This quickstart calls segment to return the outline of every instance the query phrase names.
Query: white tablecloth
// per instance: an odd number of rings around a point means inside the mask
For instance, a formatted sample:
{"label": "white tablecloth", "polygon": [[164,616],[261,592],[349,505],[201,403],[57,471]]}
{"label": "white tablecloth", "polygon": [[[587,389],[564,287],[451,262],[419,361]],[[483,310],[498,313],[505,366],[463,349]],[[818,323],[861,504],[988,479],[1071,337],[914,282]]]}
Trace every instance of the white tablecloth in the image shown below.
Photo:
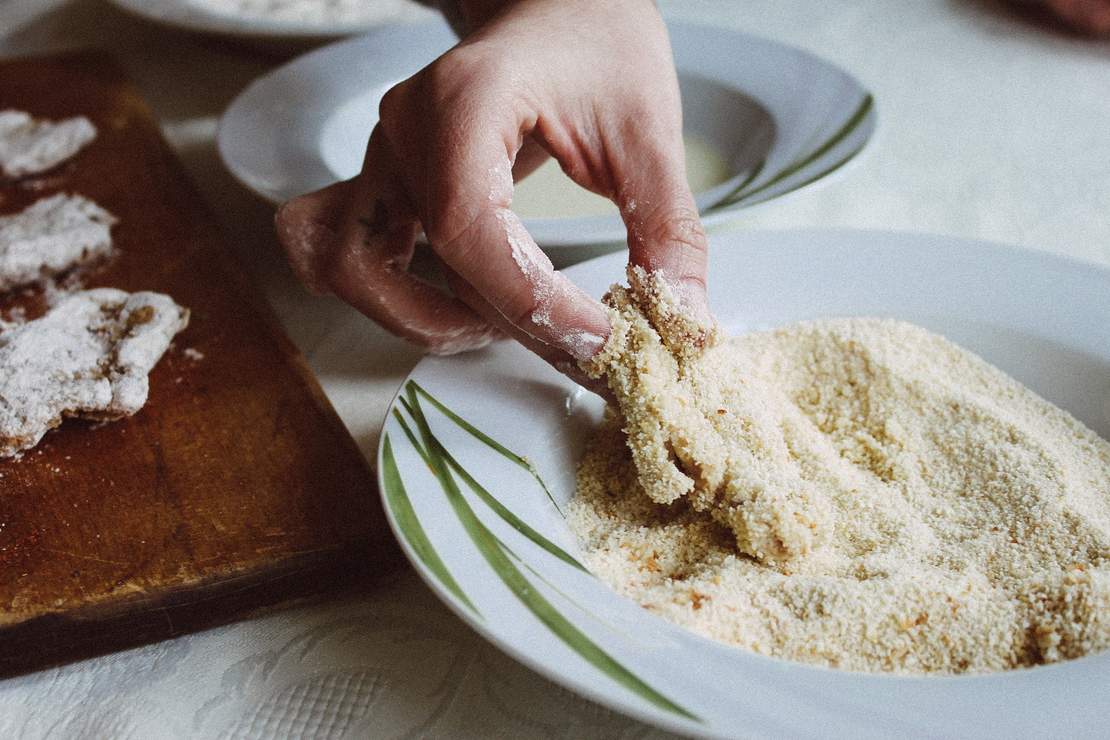
{"label": "white tablecloth", "polygon": [[[677,17],[727,25],[807,48],[853,71],[876,95],[880,123],[876,138],[864,156],[822,186],[755,208],[741,220],[747,227],[844,226],[927,231],[1010,242],[1110,265],[1110,42],[1080,40],[1022,19],[992,0],[752,0],[745,2],[686,0],[662,5]],[[654,732],[570,694],[503,656],[455,619],[407,569],[383,586],[127,652],[0,682],[0,737],[371,736],[638,736]],[[294,284],[274,247],[270,209],[243,192],[220,167],[213,143],[217,115],[244,85],[276,62],[251,51],[149,26],[94,0],[0,0],[0,55],[93,45],[108,47],[120,57],[162,120],[166,131],[364,452],[371,456],[388,400],[419,355],[334,300],[309,297]]]}

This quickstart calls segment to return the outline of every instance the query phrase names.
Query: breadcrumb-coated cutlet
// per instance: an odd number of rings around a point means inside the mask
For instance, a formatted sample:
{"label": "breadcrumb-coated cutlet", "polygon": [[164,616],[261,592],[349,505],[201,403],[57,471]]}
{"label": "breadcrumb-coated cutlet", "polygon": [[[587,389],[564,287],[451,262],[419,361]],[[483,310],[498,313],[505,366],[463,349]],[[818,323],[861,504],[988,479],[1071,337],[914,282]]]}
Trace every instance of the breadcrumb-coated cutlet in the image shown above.
{"label": "breadcrumb-coated cutlet", "polygon": [[614,287],[607,296],[613,330],[607,346],[585,369],[606,378],[616,400],[581,463],[568,517],[593,572],[653,612],[709,637],[777,657],[853,670],[911,673],[991,672],[1067,659],[1110,648],[1110,442],[985,361],[937,335],[899,320],[855,318],[805,322],[725,341],[676,317],[673,298],[657,280],[633,271],[629,287]]}

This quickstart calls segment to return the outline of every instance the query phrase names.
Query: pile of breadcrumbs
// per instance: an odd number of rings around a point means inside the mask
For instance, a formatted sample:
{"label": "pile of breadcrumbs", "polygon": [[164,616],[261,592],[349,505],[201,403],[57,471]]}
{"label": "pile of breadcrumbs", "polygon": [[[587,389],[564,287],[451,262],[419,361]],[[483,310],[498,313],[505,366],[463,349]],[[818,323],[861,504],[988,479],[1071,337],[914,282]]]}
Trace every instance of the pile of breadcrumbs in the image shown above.
{"label": "pile of breadcrumbs", "polygon": [[945,673],[995,671],[1077,657],[1110,646],[1110,443],[978,357],[921,328],[893,320],[845,319],[809,322],[721,342],[705,331],[703,352],[689,351],[690,326],[673,322],[662,286],[632,273],[632,288],[610,291],[614,335],[587,371],[606,376],[619,406],[598,430],[580,467],[570,518],[592,570],[615,589],[663,617],[708,637],[774,656],[852,670]]}

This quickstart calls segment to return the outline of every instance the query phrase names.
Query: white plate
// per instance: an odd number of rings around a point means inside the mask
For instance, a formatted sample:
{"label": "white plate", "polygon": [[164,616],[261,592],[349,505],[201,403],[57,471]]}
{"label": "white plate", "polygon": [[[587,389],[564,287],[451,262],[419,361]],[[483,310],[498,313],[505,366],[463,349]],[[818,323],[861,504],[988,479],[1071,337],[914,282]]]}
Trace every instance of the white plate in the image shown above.
{"label": "white plate", "polygon": [[[696,196],[706,225],[732,218],[739,209],[798,190],[837,169],[861,151],[876,126],[871,95],[849,74],[803,51],[736,31],[672,22],[669,27],[682,89],[686,133],[697,137],[727,161],[729,178]],[[358,39],[339,43],[306,55],[254,82],[232,103],[221,120],[218,142],[222,159],[235,177],[263,198],[277,202],[354,175],[360,167],[368,134],[376,121],[379,97],[393,84],[411,75],[454,44],[454,37],[444,22],[383,28]],[[573,258],[586,256],[583,246],[624,242],[624,230],[616,214],[581,218],[529,219],[525,224],[541,246],[551,250],[578,248]]]}
{"label": "white plate", "polygon": [[[575,540],[553,502],[564,505],[574,493],[574,469],[602,405],[517,345],[501,343],[473,355],[425,359],[413,372],[385,424],[378,460],[379,483],[390,522],[409,559],[431,588],[473,628],[514,657],[570,689],[630,715],[678,731],[702,735],[803,737],[928,736],[940,737],[1105,736],[1110,707],[1110,652],[1056,665],[983,676],[914,678],[840,672],[772,659],[704,639],[658,618],[556,555],[558,547],[575,557]],[[1049,255],[949,237],[858,231],[790,231],[722,234],[713,239],[713,311],[733,332],[819,317],[868,315],[904,318],[941,333],[986,358],[1110,439],[1110,271]],[[478,493],[455,468],[446,488],[420,456],[400,420],[404,417],[419,438],[406,394],[414,391],[417,383],[447,409],[512,451],[503,454],[452,419],[427,396],[415,393],[432,435],[485,491]],[[568,269],[568,276],[596,296],[623,275],[623,257],[611,254]],[[531,539],[508,522],[513,516],[539,534]]]}
{"label": "white plate", "polygon": [[380,7],[380,11],[359,21],[316,23],[231,14],[214,10],[202,3],[195,3],[190,0],[109,0],[123,10],[153,22],[183,30],[230,37],[262,45],[273,50],[299,50],[317,44],[363,33],[387,23],[423,21],[431,15],[430,11],[414,3],[397,0],[364,0]]}

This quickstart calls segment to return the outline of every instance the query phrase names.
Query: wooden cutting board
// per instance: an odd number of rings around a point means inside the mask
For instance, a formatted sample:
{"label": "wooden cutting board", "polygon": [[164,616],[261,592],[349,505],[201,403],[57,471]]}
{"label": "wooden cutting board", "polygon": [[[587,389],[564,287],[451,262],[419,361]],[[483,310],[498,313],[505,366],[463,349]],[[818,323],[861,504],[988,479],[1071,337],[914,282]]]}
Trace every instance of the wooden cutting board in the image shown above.
{"label": "wooden cutting board", "polygon": [[[0,61],[0,109],[17,108],[49,119],[86,114],[100,130],[96,141],[66,164],[44,176],[0,183],[0,213],[13,213],[37,199],[61,191],[84,194],[120,217],[113,233],[118,252],[108,263],[83,273],[82,284],[164,292],[192,311],[190,325],[152,373],[149,402],[135,417],[101,426],[71,419],[18,460],[0,461],[0,676],[170,637],[234,619],[267,606],[320,592],[397,561],[397,551],[386,526],[369,468],[301,358],[255,289],[225,249],[213,219],[161,136],[149,109],[110,59],[97,53]],[[43,309],[41,294],[0,297],[0,310],[22,305],[31,316]]]}

